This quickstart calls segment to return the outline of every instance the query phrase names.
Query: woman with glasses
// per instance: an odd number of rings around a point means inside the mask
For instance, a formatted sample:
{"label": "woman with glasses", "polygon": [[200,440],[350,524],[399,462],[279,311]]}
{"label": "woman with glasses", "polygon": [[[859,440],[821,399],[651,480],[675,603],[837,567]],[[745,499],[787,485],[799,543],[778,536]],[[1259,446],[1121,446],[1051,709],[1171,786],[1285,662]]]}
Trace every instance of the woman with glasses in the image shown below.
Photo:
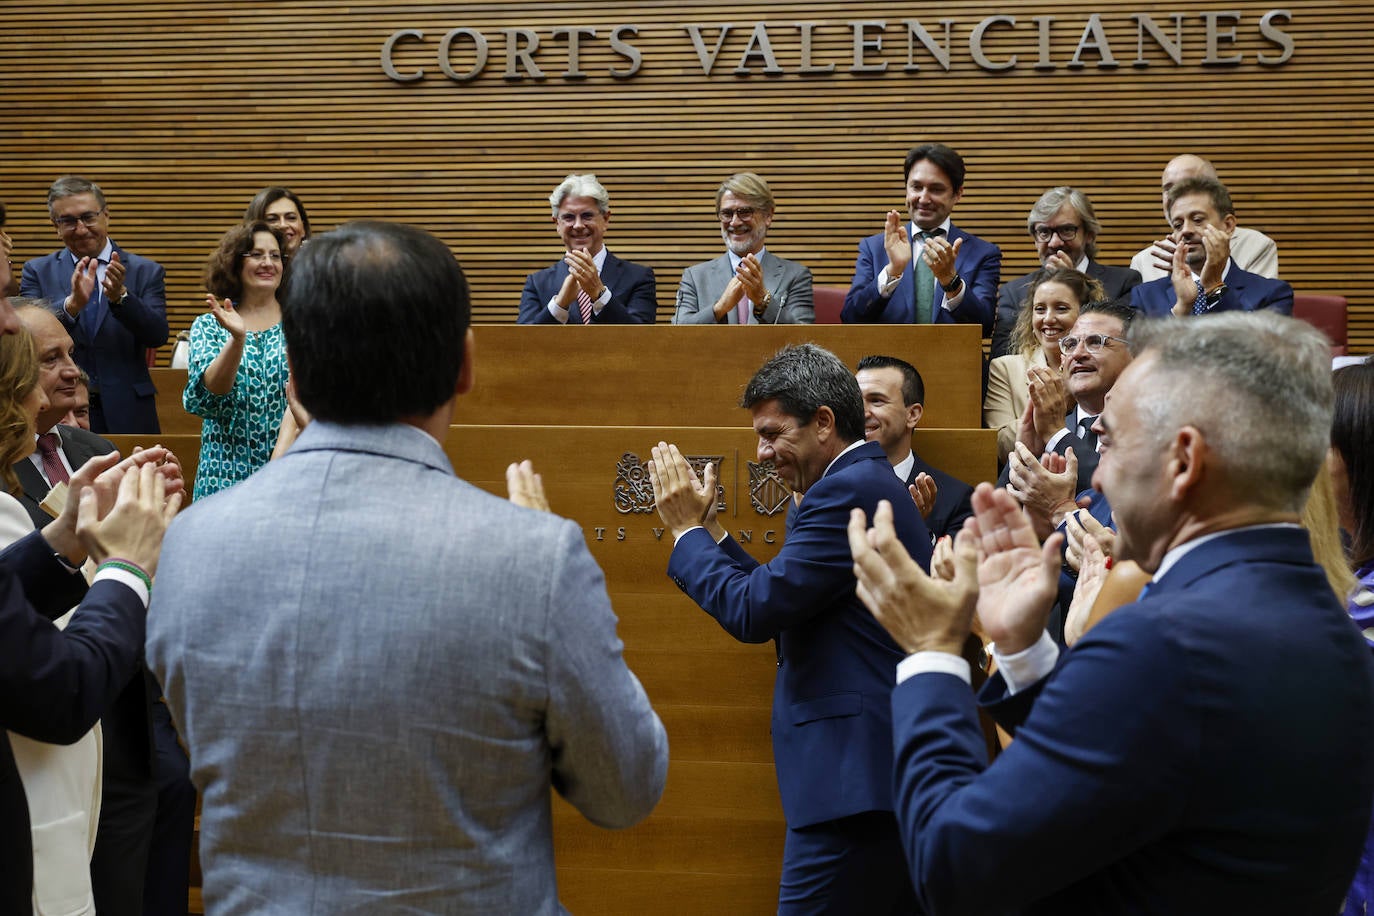
{"label": "woman with glasses", "polygon": [[305,208],[299,197],[291,190],[281,187],[268,187],[258,192],[251,201],[244,215],[245,222],[263,221],[282,234],[284,241],[283,252],[286,258],[294,257],[299,248],[310,236],[310,221]]}
{"label": "woman with glasses", "polygon": [[287,404],[284,388],[288,375],[277,292],[286,275],[285,237],[262,220],[241,225],[226,233],[204,269],[209,312],[196,318],[190,334],[188,379],[182,400],[187,411],[203,418],[200,455],[193,495],[196,500],[243,480],[269,460]]}
{"label": "woman with glasses", "polygon": [[[1032,281],[1018,315],[1011,337],[1011,352],[991,361],[983,416],[985,427],[998,431],[999,466],[1005,463],[1016,442],[1020,419],[1030,399],[1029,378],[1033,370],[1059,372],[1061,364],[1060,339],[1071,331],[1083,304],[1105,298],[1100,282],[1074,269],[1056,268],[1039,272]],[[1066,413],[1070,405],[1066,400],[1060,415]]]}

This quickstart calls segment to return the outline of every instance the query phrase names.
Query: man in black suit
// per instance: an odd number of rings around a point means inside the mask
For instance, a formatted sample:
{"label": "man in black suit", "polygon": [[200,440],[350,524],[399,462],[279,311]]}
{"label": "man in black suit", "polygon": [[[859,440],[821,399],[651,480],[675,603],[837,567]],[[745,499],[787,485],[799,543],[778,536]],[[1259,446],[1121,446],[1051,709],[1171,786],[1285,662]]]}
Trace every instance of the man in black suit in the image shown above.
{"label": "man in black suit", "polygon": [[[98,912],[123,914],[184,912],[189,882],[189,853],[194,827],[195,792],[188,779],[189,763],[178,742],[159,689],[140,660],[135,673],[104,713],[103,795],[96,847],[92,860],[92,885]],[[116,450],[110,442],[92,432],[58,423],[76,404],[80,371],[75,362],[73,340],[57,318],[41,305],[27,304],[16,313],[33,338],[40,366],[40,383],[50,405],[38,415],[36,427],[40,432],[38,449],[13,467],[23,489],[20,499],[38,528],[53,520],[39,505],[53,484],[72,475],[90,459]]]}
{"label": "man in black suit", "polygon": [[610,220],[609,194],[593,174],[569,174],[549,196],[553,222],[566,250],[562,260],[527,277],[522,294],[518,318],[519,324],[653,324],[657,318],[656,283],[652,268],[617,258],[604,247],[604,236]]}
{"label": "man in black suit", "polygon": [[[1119,299],[1142,282],[1140,274],[1132,269],[1103,265],[1096,261],[1096,240],[1101,228],[1090,199],[1080,190],[1065,185],[1047,190],[1031,209],[1027,219],[1028,231],[1035,243],[1042,269],[1063,268],[1076,269],[1100,281],[1109,300]],[[990,357],[995,358],[1009,353],[1011,335],[1023,302],[1038,270],[1003,284],[999,293]]]}
{"label": "man in black suit", "polygon": [[911,435],[921,420],[925,392],[922,378],[914,366],[898,358],[880,355],[862,357],[856,369],[856,376],[863,398],[865,418],[865,438],[881,445],[899,478],[907,484],[930,532],[932,543],[945,535],[954,536],[972,512],[970,501],[972,486],[928,464],[911,447]]}

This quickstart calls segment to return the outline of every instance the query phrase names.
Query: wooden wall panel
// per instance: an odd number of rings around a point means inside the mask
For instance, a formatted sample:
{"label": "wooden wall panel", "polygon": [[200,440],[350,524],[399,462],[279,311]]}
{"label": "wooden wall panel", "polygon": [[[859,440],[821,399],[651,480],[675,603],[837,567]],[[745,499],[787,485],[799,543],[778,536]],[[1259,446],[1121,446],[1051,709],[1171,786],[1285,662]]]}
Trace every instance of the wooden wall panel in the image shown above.
{"label": "wooden wall panel", "polygon": [[[1294,5],[1279,27],[1295,45],[1287,63],[1265,67],[1256,58],[1279,52],[1258,30],[1269,3],[1231,2],[1184,11],[1179,65],[1147,41],[1148,68],[1136,67],[1136,13],[1151,15],[1170,32],[1171,5],[1123,0],[943,4],[937,8],[830,2],[644,2],[597,8],[559,2],[458,4],[285,2],[130,0],[113,13],[107,3],[7,2],[0,72],[6,106],[0,125],[0,187],[21,261],[57,246],[42,205],[46,186],[55,175],[74,170],[99,180],[109,192],[113,233],[124,246],[166,265],[174,328],[185,328],[201,309],[200,272],[205,256],[257,187],[284,182],[304,195],[317,229],[368,216],[412,221],[430,228],[452,246],[469,272],[480,321],[513,322],[523,277],[559,255],[543,198],[568,170],[595,170],[613,193],[612,249],[656,267],[662,320],[666,321],[682,267],[717,255],[721,245],[710,211],[715,185],[732,170],[752,168],[771,180],[780,203],[770,248],[811,265],[818,283],[847,285],[858,238],[879,228],[885,209],[902,204],[899,160],[912,142],[939,138],[965,153],[970,172],[957,222],[1005,248],[1004,277],[1018,276],[1034,264],[1023,216],[1039,192],[1053,184],[1074,183],[1092,194],[1104,223],[1100,259],[1119,264],[1164,230],[1155,191],[1162,162],[1180,150],[1209,153],[1235,193],[1242,223],[1265,230],[1279,241],[1283,274],[1300,291],[1349,295],[1353,349],[1374,349],[1374,232],[1368,222],[1373,80],[1363,62],[1373,34],[1367,5],[1325,1]],[[488,35],[492,59],[478,78],[459,85],[439,73],[436,51],[443,32],[460,25]],[[503,27],[537,32],[545,80],[505,81]],[[881,74],[851,75],[853,37],[845,23],[860,19],[885,22]],[[1234,11],[1236,65],[1206,65],[1205,13]],[[422,29],[426,37],[396,52],[398,70],[426,69],[422,81],[401,85],[383,76],[378,56],[385,37],[400,28]],[[934,36],[950,20],[949,68],[919,47],[908,73],[905,16],[915,16]],[[756,22],[764,22],[782,74],[735,73]],[[632,80],[613,80],[606,70],[628,64],[608,46],[608,32],[618,24],[634,25],[643,68]],[[1117,67],[1086,51],[1080,69],[1069,66],[1090,14],[1098,12]],[[977,23],[996,14],[1017,20],[988,29],[983,46],[992,61],[1019,60],[1013,69],[993,73],[974,64],[968,42]],[[585,80],[565,81],[566,45],[552,30],[572,25],[597,29],[580,51]],[[721,23],[734,24],[708,77],[683,26],[698,25],[710,46]],[[799,74],[801,21],[813,21],[812,60],[836,65],[828,77]],[[1053,16],[1048,45],[1053,69],[1038,70],[1035,17]],[[465,68],[470,56],[460,43],[453,65]]]}

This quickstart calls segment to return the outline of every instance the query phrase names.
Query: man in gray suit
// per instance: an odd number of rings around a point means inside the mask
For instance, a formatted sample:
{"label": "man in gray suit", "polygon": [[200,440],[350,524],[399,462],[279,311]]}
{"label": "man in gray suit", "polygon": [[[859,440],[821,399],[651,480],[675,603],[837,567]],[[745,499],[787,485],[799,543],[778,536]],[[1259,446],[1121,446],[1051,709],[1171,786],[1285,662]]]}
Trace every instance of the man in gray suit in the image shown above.
{"label": "man in gray suit", "polygon": [[604,581],[575,523],[494,497],[456,478],[442,447],[457,400],[474,382],[469,297],[463,272],[443,243],[418,228],[362,221],[313,238],[298,257],[281,305],[296,397],[314,418],[289,451],[242,484],[194,504],[169,530],[148,626],[148,654],[191,752],[193,780],[203,795],[200,848],[207,913],[313,912],[558,913],[549,799],[551,785],[593,822],[611,828],[630,826],[651,812],[664,786],[668,754],[664,729],[624,659]]}
{"label": "man in gray suit", "polygon": [[765,250],[765,240],[776,208],[771,190],[763,178],[749,171],[732,175],[720,185],[716,197],[716,210],[727,252],[716,259],[691,266],[684,271],[677,294],[673,324],[811,324],[814,320],[812,278],[809,269],[797,262],[782,259]]}

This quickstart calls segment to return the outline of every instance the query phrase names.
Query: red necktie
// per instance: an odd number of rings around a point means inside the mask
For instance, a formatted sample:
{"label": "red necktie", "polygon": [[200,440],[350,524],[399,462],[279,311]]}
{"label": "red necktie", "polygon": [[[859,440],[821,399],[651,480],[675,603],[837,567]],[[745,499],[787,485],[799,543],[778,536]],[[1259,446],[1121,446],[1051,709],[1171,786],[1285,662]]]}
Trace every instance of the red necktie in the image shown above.
{"label": "red necktie", "polygon": [[49,432],[39,436],[37,444],[45,474],[48,478],[49,484],[54,486],[59,482],[69,482],[69,475],[58,453],[60,445],[60,439],[56,433]]}
{"label": "red necktie", "polygon": [[582,323],[586,324],[590,324],[593,316],[593,305],[591,297],[579,286],[577,295],[577,299],[580,309]]}

